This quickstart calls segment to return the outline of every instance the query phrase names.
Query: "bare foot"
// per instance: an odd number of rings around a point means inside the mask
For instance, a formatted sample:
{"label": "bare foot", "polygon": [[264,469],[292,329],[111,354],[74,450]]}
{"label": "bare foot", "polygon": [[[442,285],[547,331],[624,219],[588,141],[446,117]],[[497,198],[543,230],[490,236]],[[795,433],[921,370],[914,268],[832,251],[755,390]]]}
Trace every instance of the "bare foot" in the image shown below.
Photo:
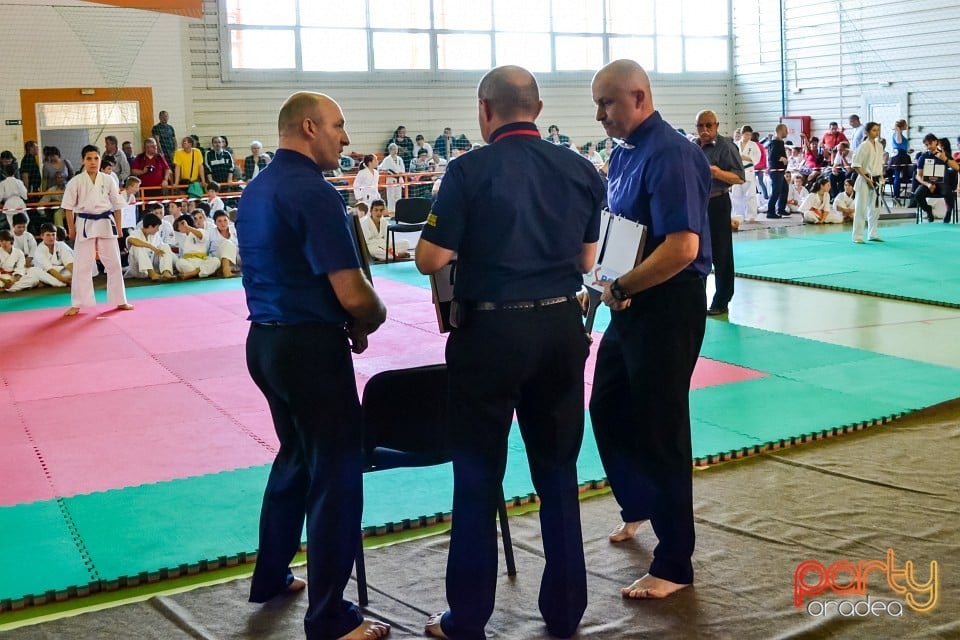
{"label": "bare foot", "polygon": [[641,578],[622,590],[622,597],[632,599],[662,599],[686,587],[691,586],[688,584],[680,584],[656,577],[648,573]]}
{"label": "bare foot", "polygon": [[117,310],[134,310],[134,305],[127,303],[123,303],[125,304],[117,305]]}
{"label": "bare foot", "polygon": [[620,524],[609,534],[608,538],[611,543],[617,543],[629,540],[634,538],[641,525],[647,521],[645,520],[639,520],[641,521],[629,522],[625,522]]}
{"label": "bare foot", "polygon": [[153,269],[149,269],[151,270],[148,270],[148,276],[150,280],[155,282],[159,280],[160,280],[160,276]]}
{"label": "bare foot", "polygon": [[290,584],[286,588],[287,593],[294,593],[299,592],[305,589],[307,585],[307,583],[304,579],[294,576]]}
{"label": "bare foot", "polygon": [[365,619],[362,623],[347,634],[337,640],[367,640],[387,637],[390,632],[390,625],[376,620]]}
{"label": "bare foot", "polygon": [[68,317],[77,315],[80,311],[78,307],[71,307],[66,311],[63,313],[64,317]]}
{"label": "bare foot", "polygon": [[162,275],[162,279],[165,281],[169,281],[174,280],[177,278],[169,271],[164,271]]}
{"label": "bare foot", "polygon": [[428,621],[425,626],[425,634],[430,637],[445,639],[447,637],[442,629],[441,624],[442,613],[438,613],[428,619]]}

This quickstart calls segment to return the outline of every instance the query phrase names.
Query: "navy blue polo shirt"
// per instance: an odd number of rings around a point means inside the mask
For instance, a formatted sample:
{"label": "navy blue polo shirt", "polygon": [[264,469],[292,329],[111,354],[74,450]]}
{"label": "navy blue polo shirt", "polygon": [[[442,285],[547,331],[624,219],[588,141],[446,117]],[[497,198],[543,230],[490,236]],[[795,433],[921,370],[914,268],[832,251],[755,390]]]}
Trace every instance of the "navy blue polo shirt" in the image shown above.
{"label": "navy blue polo shirt", "polygon": [[608,198],[610,211],[645,225],[648,233],[644,249],[644,259],[663,243],[668,234],[688,230],[700,236],[697,258],[684,269],[706,277],[711,267],[711,247],[707,209],[712,178],[709,163],[700,148],[674,129],[655,111],[624,141],[626,145],[618,145],[611,154],[608,169]]}
{"label": "navy blue polo shirt", "polygon": [[492,133],[491,144],[471,151],[449,163],[422,237],[438,246],[459,252],[454,295],[458,300],[499,302],[534,300],[574,294],[582,284],[582,244],[598,241],[599,216],[604,193],[603,183],[592,164],[577,153],[541,139],[537,127],[528,121],[505,125]]}
{"label": "navy blue polo shirt", "polygon": [[251,321],[259,323],[278,322],[288,324],[318,323],[341,324],[351,319],[337,299],[327,274],[360,266],[350,220],[340,195],[324,178],[321,170],[311,159],[296,151],[279,149],[271,163],[244,189],[239,205],[236,225],[243,272],[243,282]]}

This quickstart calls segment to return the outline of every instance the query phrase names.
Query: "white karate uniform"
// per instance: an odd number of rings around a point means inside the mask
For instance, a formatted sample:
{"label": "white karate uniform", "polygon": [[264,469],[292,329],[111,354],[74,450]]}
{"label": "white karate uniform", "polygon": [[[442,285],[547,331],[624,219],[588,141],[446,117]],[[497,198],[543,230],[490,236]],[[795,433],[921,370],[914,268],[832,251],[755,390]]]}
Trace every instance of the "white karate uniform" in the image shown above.
{"label": "white karate uniform", "polygon": [[33,235],[26,231],[20,235],[13,234],[13,246],[21,250],[24,254],[26,256],[32,257],[37,247],[37,242]]}
{"label": "white karate uniform", "polygon": [[[368,214],[360,220],[367,248],[371,256],[378,260],[386,260],[388,251],[387,232],[389,221],[386,217],[381,217],[379,228],[370,215]],[[405,240],[397,240],[395,241],[397,253],[401,253],[409,251],[409,243]]]}
{"label": "white karate uniform", "polygon": [[756,176],[754,166],[761,158],[761,151],[757,143],[745,138],[738,143],[741,156],[748,156],[750,160],[742,159],[744,170],[744,183],[737,185],[732,185],[730,193],[733,207],[733,217],[741,218],[744,222],[755,222],[757,217],[758,209]]}
{"label": "white karate uniform", "polygon": [[38,270],[39,281],[54,287],[63,287],[67,285],[51,275],[50,271],[55,270],[62,276],[73,275],[71,270],[74,260],[74,253],[65,242],[56,241],[52,251],[48,249],[46,244],[40,242],[33,254],[33,268]]}
{"label": "white karate uniform", "polygon": [[[395,211],[396,201],[402,197],[402,185],[404,181],[402,177],[391,177],[386,178],[386,197],[387,195],[386,209],[391,212]],[[381,161],[378,168],[381,172],[406,173],[406,168],[402,159],[399,155],[395,157],[388,155]]]}
{"label": "white karate uniform", "polygon": [[803,213],[802,205],[810,194],[810,193],[804,186],[798,191],[792,182],[789,186],[787,199],[789,203],[790,199],[794,201],[798,204],[787,204],[785,208],[788,213]]}
{"label": "white karate uniform", "polygon": [[[876,195],[873,189],[862,176],[858,175],[855,184],[855,208],[852,237],[855,242],[863,242],[864,227],[866,226],[868,238],[872,240],[878,238],[879,207],[876,203]],[[883,149],[878,141],[864,140],[857,150],[852,163],[853,168],[862,168],[875,181],[883,178]]]}
{"label": "white karate uniform", "polygon": [[[96,305],[93,283],[95,264],[98,255],[107,272],[107,300],[110,305],[117,306],[127,304],[118,242],[113,213],[125,206],[116,184],[112,178],[98,171],[94,180],[84,171],[72,177],[66,186],[61,206],[66,210],[74,212],[76,229],[74,274],[71,290],[71,307],[92,306]],[[111,214],[107,218],[91,220],[82,218],[83,214]]]}
{"label": "white karate uniform", "polygon": [[[842,223],[843,218],[841,214],[831,209],[829,193],[819,194],[815,193],[807,196],[801,204],[800,211],[804,217],[804,221],[811,224],[830,223]],[[828,211],[826,217],[822,220],[811,210],[814,208],[823,211]]]}
{"label": "white karate uniform", "polygon": [[25,265],[25,257],[22,251],[13,246],[9,254],[0,247],[0,280],[11,283],[17,275],[20,279],[8,288],[0,290],[12,293],[22,290],[36,287],[40,281],[35,269],[27,269]]}
{"label": "white karate uniform", "polygon": [[210,235],[209,254],[215,256],[218,260],[227,259],[233,266],[239,266],[238,242],[236,230],[233,224],[229,224],[228,229],[231,238],[224,238],[216,227]]}
{"label": "white karate uniform", "polygon": [[371,202],[380,198],[378,186],[379,182],[379,171],[375,169],[372,172],[365,168],[359,170],[355,178],[353,185],[355,199],[357,203],[363,202],[369,207]]}
{"label": "white karate uniform", "polygon": [[9,230],[13,228],[13,216],[17,213],[22,213],[27,214],[27,210],[25,202],[28,194],[26,187],[22,181],[14,176],[10,176],[0,181],[0,203],[2,203],[2,212],[7,218]]}
{"label": "white karate uniform", "polygon": [[847,209],[855,209],[855,199],[852,197],[847,195],[845,191],[837,195],[832,204],[832,211],[839,215],[842,222],[843,214],[837,207],[841,206]]}
{"label": "white karate uniform", "polygon": [[214,198],[207,201],[210,207],[210,214],[211,216],[215,213],[220,210],[225,210],[225,205],[223,200],[218,196]]}
{"label": "white karate uniform", "polygon": [[[158,273],[173,272],[173,253],[170,247],[163,243],[160,231],[150,236],[145,235],[142,226],[130,231],[127,237],[126,242],[128,253],[128,266],[124,274],[125,278],[148,278],[148,272],[151,268]],[[129,240],[136,239],[154,246],[161,250],[160,254],[144,247],[133,246]]]}
{"label": "white karate uniform", "polygon": [[201,229],[202,238],[198,238],[192,233],[182,234],[179,257],[176,262],[177,271],[184,273],[200,270],[199,277],[203,278],[215,273],[220,266],[220,261],[216,258],[208,255],[208,233],[207,229]]}

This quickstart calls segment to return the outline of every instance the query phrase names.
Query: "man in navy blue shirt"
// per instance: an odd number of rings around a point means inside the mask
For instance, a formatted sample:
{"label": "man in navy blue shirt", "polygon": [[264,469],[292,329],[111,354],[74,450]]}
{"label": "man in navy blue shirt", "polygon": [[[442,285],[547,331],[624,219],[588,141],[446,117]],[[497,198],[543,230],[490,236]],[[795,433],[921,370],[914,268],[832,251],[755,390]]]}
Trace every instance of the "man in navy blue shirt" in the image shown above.
{"label": "man in navy blue shirt", "polygon": [[419,271],[434,274],[458,254],[454,299],[461,312],[447,342],[454,474],[453,522],[446,576],[448,611],[429,619],[427,635],[469,640],[485,638],[484,627],[493,612],[497,577],[496,514],[507,455],[507,440],[515,410],[525,443],[534,485],[539,498],[545,565],[539,600],[540,611],[552,636],[566,638],[575,633],[587,603],[586,578],[579,513],[576,465],[584,427],[583,373],[588,347],[576,294],[582,283],[582,274],[594,265],[604,185],[589,160],[543,140],[534,122],[543,107],[534,75],[519,67],[505,66],[488,72],[478,86],[480,130],[487,145],[450,162],[415,253]]}
{"label": "man in navy blue shirt", "polygon": [[[287,98],[278,117],[280,146],[274,159],[243,192],[236,222],[251,329],[247,341],[248,371],[268,401],[280,445],[267,482],[260,519],[260,543],[249,600],[262,603],[278,595],[308,588],[309,604],[305,619],[306,637],[311,640],[384,638],[390,626],[363,618],[355,605],[343,599],[360,539],[362,503],[362,444],[360,412],[351,354],[365,350],[368,336],[385,321],[386,309],[362,273],[348,214],[337,191],[324,179],[321,171],[337,167],[341,150],[349,143],[343,115],[337,103],[323,94],[301,92]],[[288,567],[298,549],[305,514],[307,529],[309,586]]]}
{"label": "man in navy blue shirt", "polygon": [[662,598],[692,583],[694,539],[692,495],[692,455],[688,396],[691,378],[705,332],[705,279],[712,261],[707,207],[712,174],[704,153],[664,121],[655,109],[646,72],[632,60],[617,60],[602,68],[593,78],[592,93],[597,109],[596,117],[610,137],[623,140],[610,156],[608,197],[610,211],[646,225],[648,232],[640,265],[606,285],[601,300],[612,309],[611,320],[598,349],[590,409],[598,450],[624,522],[609,535],[613,543],[632,538],[643,521],[649,520],[659,541],[648,573],[621,591],[628,598]]}

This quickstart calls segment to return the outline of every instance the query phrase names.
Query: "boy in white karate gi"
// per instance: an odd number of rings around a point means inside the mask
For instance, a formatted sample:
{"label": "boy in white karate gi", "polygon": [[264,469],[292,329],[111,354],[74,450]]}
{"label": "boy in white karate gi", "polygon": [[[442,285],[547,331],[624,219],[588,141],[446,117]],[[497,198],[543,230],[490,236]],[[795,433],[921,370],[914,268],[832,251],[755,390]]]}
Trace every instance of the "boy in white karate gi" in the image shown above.
{"label": "boy in white karate gi", "polygon": [[179,258],[176,262],[176,267],[184,280],[196,277],[204,278],[216,272],[220,265],[220,261],[216,258],[208,255],[208,234],[205,229],[197,227],[193,216],[185,213],[176,220],[176,229],[182,236]]}
{"label": "boy in white karate gi", "polygon": [[26,232],[29,220],[26,214],[22,213],[18,213],[14,215],[12,220],[13,224],[12,230],[14,247],[20,249],[25,255],[27,268],[32,267],[32,257],[37,247],[37,242],[32,234]]}
{"label": "boy in white karate gi", "polygon": [[234,276],[234,270],[239,271],[238,241],[235,227],[230,221],[229,217],[222,209],[214,214],[215,230],[210,235],[209,254],[220,260],[221,275],[226,278]]}
{"label": "boy in white karate gi", "polygon": [[22,251],[13,245],[13,234],[7,230],[1,230],[0,235],[0,291],[9,292],[14,292],[38,286],[39,281],[34,269],[27,269],[25,265],[25,257]]}
{"label": "boy in white karate gi", "polygon": [[119,310],[130,310],[134,308],[126,299],[118,241],[118,231],[121,227],[121,210],[125,203],[121,200],[117,184],[113,178],[100,172],[101,158],[99,150],[95,145],[86,145],[82,150],[84,171],[73,177],[67,184],[61,205],[66,213],[69,238],[75,242],[74,276],[71,288],[71,307],[63,314],[68,317],[77,315],[82,306],[95,306],[93,277],[97,256],[104,265],[107,275],[107,301]]}
{"label": "boy in white karate gi", "polygon": [[153,213],[149,213],[144,216],[141,226],[130,231],[126,239],[126,244],[128,252],[128,266],[123,277],[130,278],[148,278],[153,281],[164,280],[174,280],[173,269],[173,253],[170,247],[164,243],[160,233],[161,219]]}
{"label": "boy in white karate gi", "polygon": [[36,274],[42,283],[55,287],[64,287],[71,284],[73,273],[74,253],[65,242],[57,241],[57,227],[50,223],[44,223],[41,227],[41,242],[37,247],[33,255],[33,268],[37,270]]}

